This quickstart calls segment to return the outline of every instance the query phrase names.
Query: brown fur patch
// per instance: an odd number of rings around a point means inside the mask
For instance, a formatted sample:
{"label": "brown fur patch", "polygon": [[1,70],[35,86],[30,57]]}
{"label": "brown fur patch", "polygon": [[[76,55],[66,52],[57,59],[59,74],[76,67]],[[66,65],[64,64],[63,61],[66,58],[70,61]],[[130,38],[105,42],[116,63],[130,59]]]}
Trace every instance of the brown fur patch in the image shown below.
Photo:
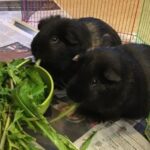
{"label": "brown fur patch", "polygon": [[102,43],[102,41],[99,37],[99,32],[96,26],[92,23],[87,23],[85,24],[89,30],[91,34],[91,42],[92,44],[90,49],[93,49],[100,46]]}

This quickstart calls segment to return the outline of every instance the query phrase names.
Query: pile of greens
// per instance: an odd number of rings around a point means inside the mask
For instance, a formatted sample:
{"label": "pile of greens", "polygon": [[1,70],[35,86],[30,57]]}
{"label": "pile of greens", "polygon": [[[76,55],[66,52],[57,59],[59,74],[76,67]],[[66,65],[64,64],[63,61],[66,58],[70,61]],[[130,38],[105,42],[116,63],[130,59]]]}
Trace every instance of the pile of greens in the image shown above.
{"label": "pile of greens", "polygon": [[36,139],[32,137],[32,136],[25,132],[23,126],[27,126],[37,132],[39,132],[44,136],[45,136],[60,150],[77,150],[77,149],[70,140],[66,137],[56,132],[51,126],[44,116],[40,112],[38,109],[38,105],[45,99],[45,92],[47,87],[42,80],[36,68],[30,60],[19,59],[13,61],[9,63],[0,63],[0,150],[28,150],[26,149],[34,150],[38,150],[42,149],[36,144]]}

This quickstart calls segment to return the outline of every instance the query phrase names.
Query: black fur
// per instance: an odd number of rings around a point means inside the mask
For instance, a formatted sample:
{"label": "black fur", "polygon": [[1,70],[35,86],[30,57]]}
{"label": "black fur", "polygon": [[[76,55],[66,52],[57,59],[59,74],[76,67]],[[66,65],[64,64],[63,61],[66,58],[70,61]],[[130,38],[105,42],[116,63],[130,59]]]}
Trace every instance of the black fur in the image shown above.
{"label": "black fur", "polygon": [[78,62],[81,66],[78,72],[72,79],[68,84],[67,93],[70,98],[75,101],[80,103],[79,112],[89,117],[99,120],[106,120],[124,118],[135,118],[146,117],[150,111],[150,46],[141,44],[125,44],[127,45],[115,46],[117,47],[98,48],[92,51],[88,52],[84,55],[79,57]]}
{"label": "black fur", "polygon": [[36,59],[41,59],[42,61],[41,65],[47,69],[52,75],[54,79],[55,83],[59,85],[66,84],[75,72],[77,70],[77,66],[76,66],[74,61],[71,60],[77,55],[77,54],[82,53],[91,48],[102,46],[118,45],[122,43],[116,31],[109,26],[109,25],[102,21],[98,19],[92,18],[86,18],[76,19],[62,18],[59,16],[53,16],[48,18],[42,19],[39,23],[38,27],[40,31],[39,32],[34,38],[31,44],[31,48],[32,52]]}

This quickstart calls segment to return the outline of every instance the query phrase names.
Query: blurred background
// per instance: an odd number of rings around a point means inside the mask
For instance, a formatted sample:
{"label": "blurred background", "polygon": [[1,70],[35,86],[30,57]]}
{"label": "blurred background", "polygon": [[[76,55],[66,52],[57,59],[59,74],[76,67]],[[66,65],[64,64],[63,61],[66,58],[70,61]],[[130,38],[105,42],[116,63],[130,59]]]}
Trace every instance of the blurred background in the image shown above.
{"label": "blurred background", "polygon": [[149,25],[150,21],[150,0],[4,0],[6,1],[0,0],[0,21],[10,22],[16,18],[17,18],[23,21],[36,28],[37,28],[37,24],[40,19],[52,15],[59,15],[72,18],[86,17],[89,16],[99,18],[110,24],[114,28],[115,28],[121,37],[123,42],[127,42],[150,43],[150,35],[149,37],[150,29]]}

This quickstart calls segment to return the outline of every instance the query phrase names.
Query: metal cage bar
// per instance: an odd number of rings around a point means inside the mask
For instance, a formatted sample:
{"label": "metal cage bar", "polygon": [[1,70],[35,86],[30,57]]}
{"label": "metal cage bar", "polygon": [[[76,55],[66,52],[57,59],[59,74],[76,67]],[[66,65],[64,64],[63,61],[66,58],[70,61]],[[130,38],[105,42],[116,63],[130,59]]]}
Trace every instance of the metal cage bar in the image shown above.
{"label": "metal cage bar", "polygon": [[[142,27],[149,28],[141,23],[142,19],[146,14],[142,12],[144,8],[142,4],[146,2],[145,1],[149,2],[149,0],[22,0],[22,20],[29,23],[30,24],[35,27],[37,27],[37,25],[40,19],[43,18],[53,15],[62,15],[62,16],[74,18],[85,17],[89,16],[99,18],[103,20],[112,26],[120,35],[123,42],[137,42],[142,41],[143,37],[141,38],[142,33],[140,27]],[[146,42],[148,41],[149,42],[150,40],[145,40]]]}

